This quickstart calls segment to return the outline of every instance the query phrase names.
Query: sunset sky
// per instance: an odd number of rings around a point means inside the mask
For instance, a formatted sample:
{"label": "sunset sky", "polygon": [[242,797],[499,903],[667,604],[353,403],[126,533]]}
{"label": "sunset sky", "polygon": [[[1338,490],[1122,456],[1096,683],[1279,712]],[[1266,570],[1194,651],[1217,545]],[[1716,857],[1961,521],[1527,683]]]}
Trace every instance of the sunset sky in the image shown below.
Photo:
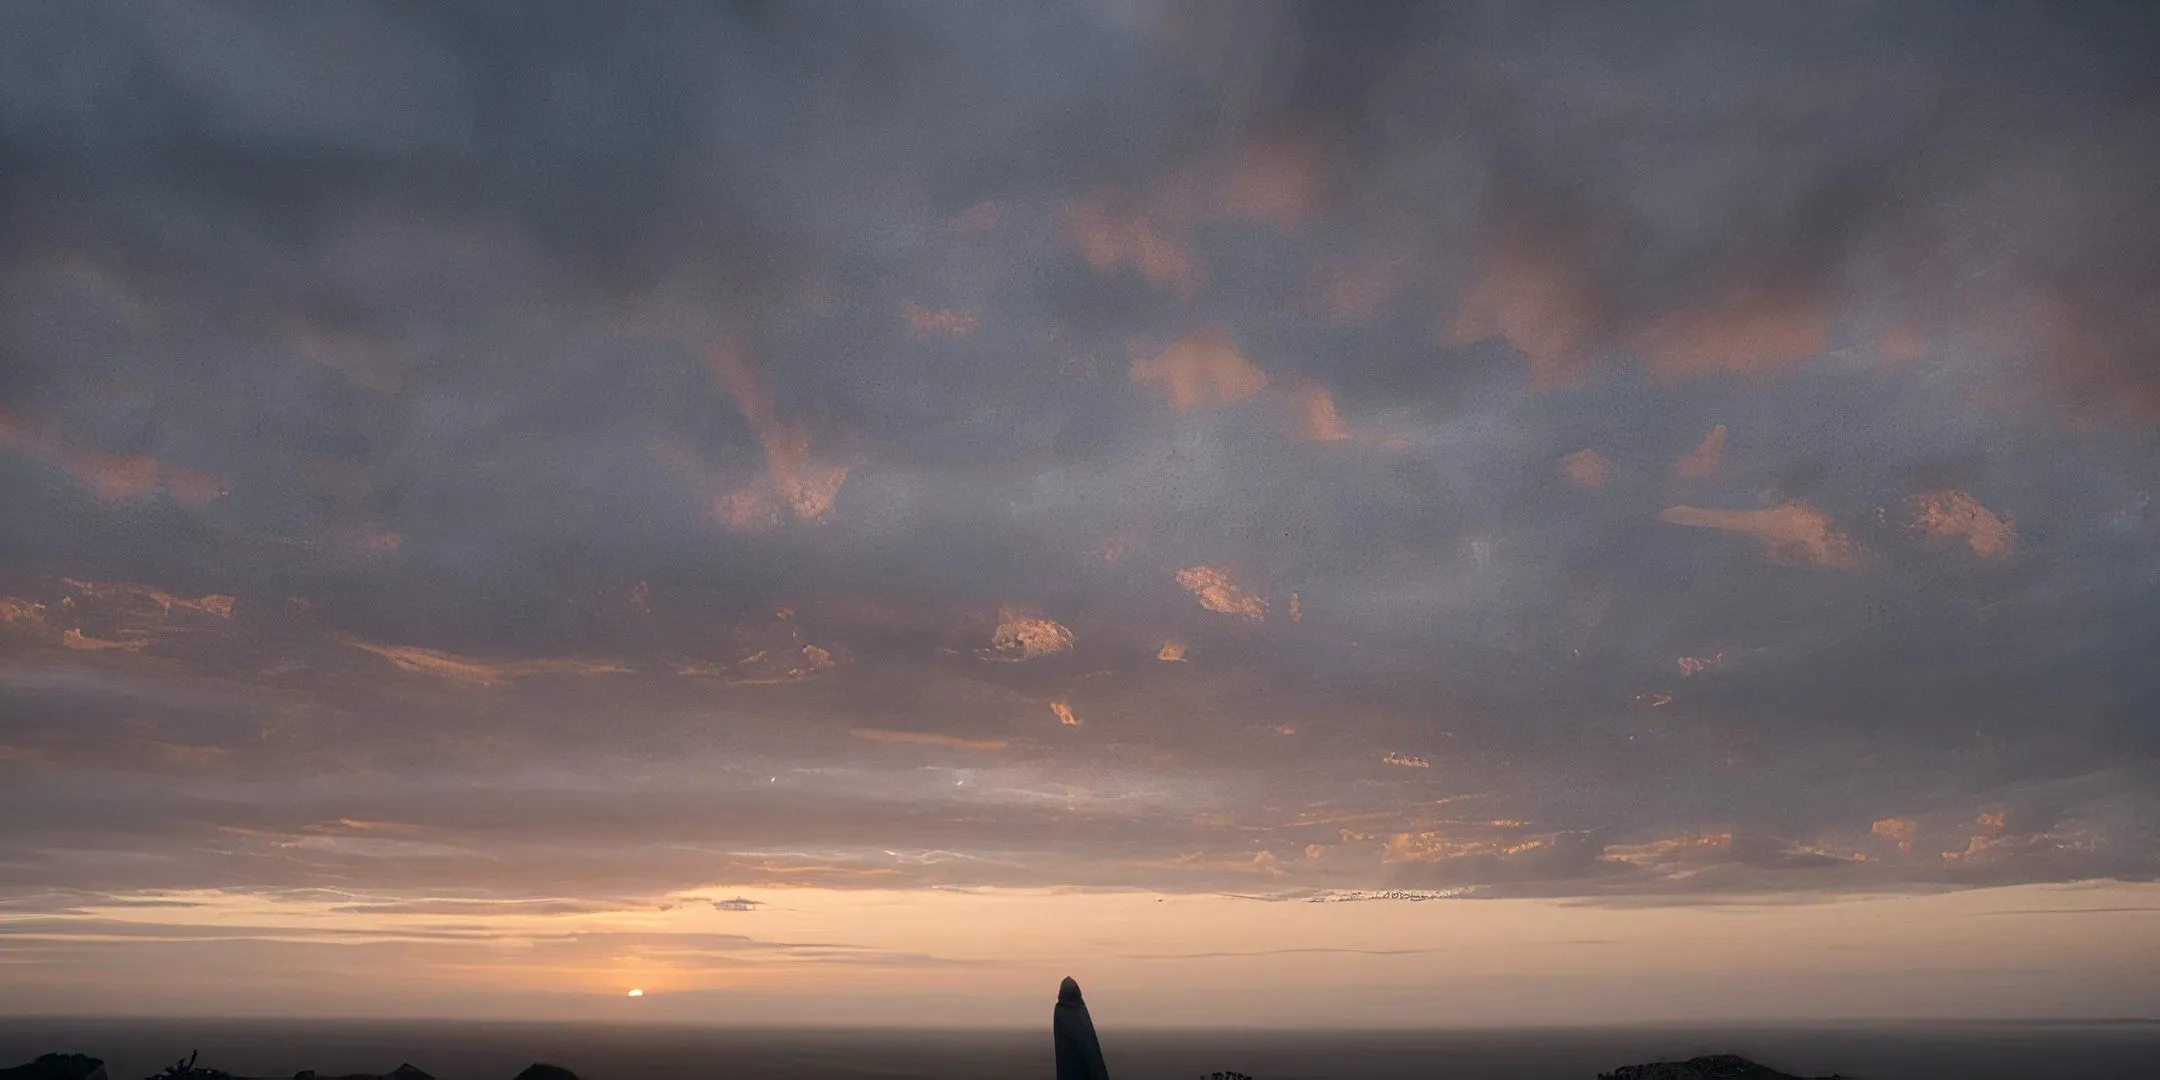
{"label": "sunset sky", "polygon": [[529,1017],[924,1024],[1045,1022],[1059,976],[1079,978],[1101,1024],[1405,1025],[1762,1018],[2160,1015],[2160,18],[2139,4],[974,2],[184,4],[75,0],[0,4],[0,1012]]}

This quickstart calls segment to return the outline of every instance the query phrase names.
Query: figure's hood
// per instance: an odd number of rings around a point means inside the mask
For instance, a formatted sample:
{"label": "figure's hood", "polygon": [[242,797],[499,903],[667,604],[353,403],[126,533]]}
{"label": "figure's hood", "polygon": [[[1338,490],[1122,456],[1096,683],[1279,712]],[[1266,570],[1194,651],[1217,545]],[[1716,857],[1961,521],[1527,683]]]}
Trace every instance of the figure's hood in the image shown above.
{"label": "figure's hood", "polygon": [[1062,980],[1059,990],[1058,1003],[1062,1005],[1079,1005],[1083,1003],[1081,991],[1076,981],[1068,976]]}

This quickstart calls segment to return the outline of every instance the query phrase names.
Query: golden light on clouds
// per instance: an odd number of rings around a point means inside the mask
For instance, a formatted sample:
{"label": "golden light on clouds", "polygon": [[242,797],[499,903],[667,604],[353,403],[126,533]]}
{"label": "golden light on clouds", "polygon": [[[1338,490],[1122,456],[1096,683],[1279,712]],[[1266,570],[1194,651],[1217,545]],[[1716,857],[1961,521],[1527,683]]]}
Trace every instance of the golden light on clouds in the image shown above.
{"label": "golden light on clouds", "polygon": [[1264,598],[1244,592],[1232,580],[1226,572],[1206,566],[1198,566],[1180,570],[1175,577],[1178,583],[1197,598],[1204,608],[1215,612],[1240,616],[1257,621],[1265,618],[1268,605]]}
{"label": "golden light on clouds", "polygon": [[1126,268],[1155,284],[1188,295],[1198,288],[1202,273],[1183,236],[1173,235],[1141,212],[1116,208],[1107,196],[1098,196],[1066,204],[1063,215],[1066,238],[1096,274],[1108,275]]}
{"label": "golden light on clouds", "polygon": [[1298,389],[1297,396],[1306,436],[1313,441],[1344,441],[1350,438],[1349,432],[1338,412],[1332,397],[1325,388],[1315,384],[1306,384]]}
{"label": "golden light on clouds", "polygon": [[1152,358],[1134,360],[1129,372],[1133,382],[1158,383],[1172,406],[1183,411],[1240,401],[1261,391],[1269,383],[1266,375],[1248,361],[1224,334],[1211,328],[1193,332]]}
{"label": "golden light on clouds", "polygon": [[1187,646],[1182,642],[1175,640],[1166,640],[1161,645],[1156,656],[1160,660],[1170,662],[1182,662],[1186,659]]}
{"label": "golden light on clouds", "polygon": [[1752,536],[1760,542],[1770,563],[1850,568],[1859,565],[1859,552],[1848,536],[1835,528],[1828,516],[1800,502],[1791,502],[1774,507],[1749,510],[1719,510],[1676,505],[1661,512],[1657,519],[1670,524],[1735,532]]}
{"label": "golden light on clouds", "polygon": [[1080,721],[1070,706],[1061,701],[1050,701],[1049,708],[1058,719],[1061,725],[1068,726],[1080,726]]}
{"label": "golden light on clouds", "polygon": [[1589,352],[1602,323],[1595,287],[1562,253],[1513,239],[1490,244],[1484,254],[1485,272],[1459,306],[1444,335],[1457,345],[1493,339],[1505,340],[1530,361],[1533,384],[1540,389],[1553,389],[1576,381],[1589,371]]}
{"label": "golden light on clouds", "polygon": [[1717,475],[1722,469],[1727,429],[1725,425],[1719,424],[1714,426],[1699,445],[1693,450],[1679,457],[1674,463],[1674,472],[1679,476],[1691,478],[1705,478]]}
{"label": "golden light on clouds", "polygon": [[197,509],[225,494],[227,484],[221,477],[168,463],[147,455],[112,454],[83,446],[51,430],[32,430],[0,415],[0,448],[15,448],[67,474],[104,503],[126,502],[163,491],[183,506]]}
{"label": "golden light on clouds", "polygon": [[1671,376],[1700,374],[1716,371],[1767,372],[1825,353],[1828,347],[1829,319],[1812,297],[1747,294],[1703,308],[1673,313],[1650,325],[1638,339],[1655,372]]}
{"label": "golden light on clouds", "polygon": [[69,649],[83,651],[99,651],[110,650],[139,651],[149,644],[148,638],[133,638],[122,640],[100,639],[86,635],[78,629],[69,629],[64,631],[61,639],[63,646]]}
{"label": "golden light on clouds", "polygon": [[[806,429],[780,420],[772,399],[746,355],[736,346],[722,341],[709,351],[712,367],[761,442],[766,455],[770,490],[798,519],[815,521],[824,515],[846,479],[847,467],[821,463],[813,457]],[[715,507],[716,518],[729,527],[758,527],[778,519],[779,508],[763,514],[757,493],[737,492]]]}
{"label": "golden light on clouds", "polygon": [[1909,501],[1914,527],[1936,537],[1965,539],[1974,554],[1985,559],[1995,560],[2008,556],[2015,549],[2016,537],[2014,522],[2008,515],[1997,516],[1964,491],[1940,490],[1914,496]]}
{"label": "golden light on clouds", "polygon": [[1720,651],[1707,656],[1682,656],[1677,659],[1677,665],[1683,677],[1692,677],[1712,670],[1720,666],[1724,658],[1724,653]]}
{"label": "golden light on clouds", "polygon": [[986,751],[1002,749],[1008,746],[1007,741],[994,739],[974,740],[932,733],[911,732],[877,729],[854,728],[850,732],[854,737],[870,741],[934,746]]}
{"label": "golden light on clouds", "polygon": [[1319,149],[1313,140],[1295,136],[1250,141],[1238,156],[1220,189],[1215,212],[1224,217],[1263,220],[1285,228],[1294,228],[1304,222],[1319,191]]}
{"label": "golden light on clouds", "polygon": [[1871,834],[1893,841],[1901,852],[1911,853],[1917,833],[1917,823],[1909,818],[1887,818],[1872,822]]}
{"label": "golden light on clouds", "polygon": [[1430,761],[1422,757],[1394,752],[1389,752],[1383,756],[1382,760],[1387,764],[1418,769],[1428,769],[1432,767]]}
{"label": "golden light on clouds", "polygon": [[156,606],[167,615],[175,607],[194,610],[221,618],[231,618],[236,600],[230,595],[209,594],[194,598],[180,597],[153,587],[131,582],[95,582],[63,577],[63,583],[79,594],[101,600],[132,599]]}
{"label": "golden light on clouds", "polygon": [[1578,487],[1589,488],[1602,486],[1611,479],[1612,468],[1608,460],[1595,450],[1586,448],[1563,456],[1559,461],[1559,472],[1572,484]]}
{"label": "golden light on clouds", "polygon": [[1021,662],[1069,650],[1074,646],[1074,636],[1070,629],[1053,620],[1005,608],[1000,610],[998,624],[994,630],[991,645],[976,654],[985,659],[1012,662]]}
{"label": "golden light on clouds", "polygon": [[420,647],[377,644],[349,638],[339,638],[342,643],[380,656],[402,671],[433,676],[478,686],[492,687],[505,685],[521,678],[540,675],[562,675],[585,676],[630,673],[631,669],[617,663],[563,658],[524,660],[493,663]]}

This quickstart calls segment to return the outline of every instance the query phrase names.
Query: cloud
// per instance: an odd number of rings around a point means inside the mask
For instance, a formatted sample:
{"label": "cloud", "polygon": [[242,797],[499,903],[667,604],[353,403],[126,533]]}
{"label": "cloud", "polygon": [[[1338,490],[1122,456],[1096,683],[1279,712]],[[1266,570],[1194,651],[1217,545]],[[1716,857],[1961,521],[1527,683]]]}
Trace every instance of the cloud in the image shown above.
{"label": "cloud", "polygon": [[62,471],[101,500],[117,504],[164,492],[180,505],[199,509],[226,493],[227,483],[222,478],[140,454],[126,455],[112,454],[88,447],[53,431],[33,431],[0,415],[0,447],[16,448]]}
{"label": "cloud", "polygon": [[[848,468],[814,460],[807,433],[802,426],[781,421],[770,395],[746,354],[734,345],[722,341],[709,350],[710,364],[759,438],[766,455],[770,489],[798,519],[815,521],[823,516],[847,478]],[[714,510],[724,524],[740,528],[766,523],[771,519],[759,516],[761,495],[739,492],[728,495]]]}
{"label": "cloud", "polygon": [[740,897],[713,901],[711,906],[717,911],[740,912],[752,911],[764,906],[762,902]]}
{"label": "cloud", "polygon": [[1134,360],[1130,370],[1132,381],[1159,383],[1170,404],[1181,412],[1237,402],[1257,393],[1268,385],[1268,377],[1248,361],[1225,335],[1212,328],[1192,332],[1152,358]]}
{"label": "cloud", "polygon": [[1165,640],[1157,651],[1157,659],[1169,662],[1183,662],[1186,658],[1187,646],[1182,642],[1175,640]]}
{"label": "cloud", "polygon": [[1096,274],[1110,275],[1127,269],[1156,285],[1189,295],[1198,289],[1204,274],[1185,238],[1136,210],[1119,209],[1106,193],[1068,202],[1063,213],[1066,237]]}
{"label": "cloud", "polygon": [[1237,586],[1226,572],[1206,566],[1197,566],[1180,570],[1176,576],[1178,584],[1196,597],[1204,608],[1219,613],[1237,615],[1256,621],[1264,619],[1268,608],[1266,599],[1245,592]]}
{"label": "cloud", "polygon": [[2014,521],[2007,516],[1997,516],[1964,491],[1942,490],[1915,495],[1908,500],[1914,528],[1936,537],[1964,539],[1974,554],[1984,559],[1999,560],[2011,554],[2017,545]]}
{"label": "cloud", "polygon": [[1008,744],[1003,740],[973,740],[931,733],[856,728],[850,732],[855,738],[880,742],[906,743],[974,750],[996,750],[1006,748]]}
{"label": "cloud", "polygon": [[1431,763],[1425,758],[1393,752],[1389,752],[1381,759],[1387,764],[1420,769],[1431,769]]}
{"label": "cloud", "polygon": [[593,676],[630,673],[631,669],[616,662],[560,658],[489,662],[414,646],[376,644],[355,639],[339,639],[345,644],[381,657],[403,671],[434,676],[478,686],[497,687],[528,677],[546,675]]}
{"label": "cloud", "polygon": [[902,312],[910,336],[919,340],[937,337],[965,338],[976,331],[980,321],[976,316],[947,309],[927,307],[910,298],[902,303]]}
{"label": "cloud", "polygon": [[1320,442],[1343,441],[1350,439],[1350,433],[1338,413],[1332,397],[1325,389],[1317,385],[1308,385],[1298,389],[1297,394],[1307,438]]}
{"label": "cloud", "polygon": [[1062,726],[1079,726],[1080,722],[1070,706],[1061,701],[1053,701],[1049,703],[1049,707]]}
{"label": "cloud", "polygon": [[1612,467],[1609,461],[1595,450],[1585,448],[1563,456],[1559,462],[1560,473],[1574,486],[1586,488],[1600,487],[1609,482],[1612,474]]}
{"label": "cloud", "polygon": [[1722,471],[1724,463],[1724,450],[1727,433],[1726,425],[1718,424],[1713,427],[1701,443],[1693,450],[1675,460],[1673,470],[1677,475],[1688,478],[1704,478],[1716,476]]}
{"label": "cloud", "polygon": [[1676,505],[1659,513],[1658,520],[1671,524],[1743,533],[1757,538],[1762,544],[1767,559],[1773,563],[1851,568],[1859,565],[1859,553],[1850,538],[1835,528],[1827,516],[1798,501],[1756,510],[1718,510]]}
{"label": "cloud", "polygon": [[147,638],[134,638],[123,640],[110,640],[91,637],[83,633],[78,629],[69,629],[64,631],[61,639],[63,646],[71,650],[86,651],[120,650],[127,651],[140,651],[150,643]]}
{"label": "cloud", "polygon": [[235,600],[231,595],[213,594],[192,598],[176,596],[156,588],[132,582],[97,582],[66,578],[63,583],[80,596],[100,600],[136,600],[157,606],[164,615],[176,607],[228,619],[233,615]]}
{"label": "cloud", "polygon": [[1022,662],[1070,650],[1075,642],[1071,629],[1051,619],[1020,613],[1006,607],[1000,610],[998,624],[994,630],[990,646],[976,654],[982,658],[1010,662]]}

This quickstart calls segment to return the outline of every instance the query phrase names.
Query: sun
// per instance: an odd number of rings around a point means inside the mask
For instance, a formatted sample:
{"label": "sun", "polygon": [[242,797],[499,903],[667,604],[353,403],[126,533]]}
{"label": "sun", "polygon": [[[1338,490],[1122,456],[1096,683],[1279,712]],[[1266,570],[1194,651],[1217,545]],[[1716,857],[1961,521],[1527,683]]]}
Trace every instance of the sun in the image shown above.
{"label": "sun", "polygon": [[637,988],[633,988],[627,991],[627,997],[636,998],[644,996],[644,990]]}

